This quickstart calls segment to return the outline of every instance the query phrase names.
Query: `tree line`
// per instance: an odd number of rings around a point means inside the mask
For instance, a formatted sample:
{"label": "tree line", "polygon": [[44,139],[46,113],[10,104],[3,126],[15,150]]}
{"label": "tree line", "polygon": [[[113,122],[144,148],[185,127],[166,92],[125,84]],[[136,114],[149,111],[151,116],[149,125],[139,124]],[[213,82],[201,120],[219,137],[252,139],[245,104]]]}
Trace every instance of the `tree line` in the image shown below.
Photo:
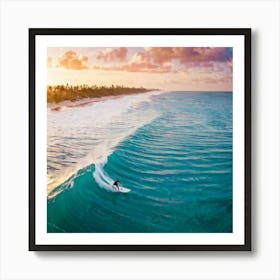
{"label": "tree line", "polygon": [[76,101],[85,98],[95,98],[107,96],[125,95],[128,94],[143,93],[145,92],[159,90],[157,89],[148,89],[141,87],[127,87],[122,85],[100,86],[94,85],[90,86],[85,84],[81,85],[77,85],[75,86],[66,84],[68,85],[58,85],[50,86],[52,85],[47,86],[47,103],[56,103],[64,101]]}

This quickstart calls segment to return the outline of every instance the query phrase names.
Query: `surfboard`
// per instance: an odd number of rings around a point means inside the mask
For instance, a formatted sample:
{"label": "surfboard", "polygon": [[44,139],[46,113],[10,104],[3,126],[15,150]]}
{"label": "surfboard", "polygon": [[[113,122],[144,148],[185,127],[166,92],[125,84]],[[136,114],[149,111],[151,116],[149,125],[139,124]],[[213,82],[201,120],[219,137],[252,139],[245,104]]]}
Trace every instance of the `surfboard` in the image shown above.
{"label": "surfboard", "polygon": [[114,189],[118,192],[127,193],[131,191],[130,189],[120,186],[119,186],[118,190],[115,186]]}

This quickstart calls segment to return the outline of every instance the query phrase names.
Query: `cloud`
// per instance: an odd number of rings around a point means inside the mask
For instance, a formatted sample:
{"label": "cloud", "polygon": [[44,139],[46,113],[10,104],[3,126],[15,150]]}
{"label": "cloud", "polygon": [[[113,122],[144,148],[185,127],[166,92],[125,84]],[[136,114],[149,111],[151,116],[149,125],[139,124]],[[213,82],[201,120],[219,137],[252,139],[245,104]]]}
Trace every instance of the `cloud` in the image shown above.
{"label": "cloud", "polygon": [[[231,70],[232,66],[232,49],[219,47],[218,48],[202,47],[154,47],[150,48],[145,48],[142,50],[135,53],[132,57],[129,63],[116,66],[95,66],[94,69],[137,72],[163,73],[170,72],[182,71],[184,72],[190,69],[197,72],[214,72],[225,71],[225,68]],[[113,54],[116,49],[108,51],[108,49],[102,52],[102,58],[107,61],[112,60],[115,55]]]}
{"label": "cloud", "polygon": [[[155,47],[149,48],[147,47],[142,50],[135,53],[132,57],[129,63],[117,66],[113,65],[111,66],[97,65],[93,67],[94,69],[105,70],[137,72],[163,73],[181,71],[188,71],[188,69],[197,69],[198,72],[211,72],[224,71],[227,67],[231,72],[232,66],[232,48],[225,48],[219,47],[215,48],[205,47]],[[108,62],[116,60],[117,56],[117,51],[120,51],[120,49],[107,49],[104,51],[100,52],[97,58],[102,59]]]}
{"label": "cloud", "polygon": [[127,71],[138,72],[136,71],[143,72],[162,73],[171,72],[172,70],[172,64],[169,60],[163,63],[159,63],[155,61],[153,61],[151,56],[146,52],[136,52],[132,58],[130,63],[124,67]]}
{"label": "cloud", "polygon": [[177,58],[179,59],[181,63],[187,63],[194,62],[192,63],[207,62],[226,62],[232,60],[232,53],[230,49],[231,48],[220,48],[222,47],[214,48],[205,47],[201,48],[176,48],[175,50]]}
{"label": "cloud", "polygon": [[197,77],[195,77],[191,78],[191,82],[198,84],[227,84],[231,85],[232,83],[232,75],[227,73],[218,73],[214,74],[208,73],[209,74],[204,74]]}
{"label": "cloud", "polygon": [[133,72],[139,72],[158,73],[164,73],[171,72],[172,70],[172,64],[169,62],[163,63],[162,65],[152,62],[152,60],[150,56],[145,52],[140,52],[142,51],[135,53],[132,57],[129,63],[117,66],[111,66],[97,65],[93,66],[93,69],[100,70],[122,71]]}
{"label": "cloud", "polygon": [[69,50],[70,51],[66,51],[63,55],[58,58],[58,66],[66,69],[79,70],[88,69],[88,64],[87,66],[88,61],[88,57],[83,55],[78,55],[75,51]]}
{"label": "cloud", "polygon": [[231,60],[226,62],[226,65],[232,72],[233,68],[233,61]]}
{"label": "cloud", "polygon": [[154,47],[150,48],[145,48],[145,52],[149,55],[154,62],[158,64],[162,64],[175,58],[176,58],[175,50],[178,48],[165,47]]}
{"label": "cloud", "polygon": [[218,47],[160,47],[132,48],[129,57],[128,54],[128,48],[124,47],[118,48],[103,48],[96,56],[96,60],[104,61],[99,64],[89,65],[89,60],[88,56],[82,55],[72,50],[67,50],[59,58],[54,61],[53,57],[48,57],[48,66],[53,67],[55,63],[57,67],[62,67],[66,69],[78,70],[91,69],[109,71],[144,72],[151,73],[176,73],[181,72],[210,73],[223,72],[232,73],[232,48]]}
{"label": "cloud", "polygon": [[188,67],[208,67],[213,68],[213,63],[226,63],[230,68],[230,63],[232,63],[232,48],[217,47],[213,48],[207,47],[154,47],[152,48],[145,48],[147,55],[150,56],[152,61],[160,65],[169,61],[177,60],[182,66]]}
{"label": "cloud", "polygon": [[128,50],[126,47],[122,47],[120,48],[107,48],[104,50],[99,52],[96,57],[99,60],[103,60],[107,62],[116,61],[121,61],[119,62],[125,61],[127,57]]}

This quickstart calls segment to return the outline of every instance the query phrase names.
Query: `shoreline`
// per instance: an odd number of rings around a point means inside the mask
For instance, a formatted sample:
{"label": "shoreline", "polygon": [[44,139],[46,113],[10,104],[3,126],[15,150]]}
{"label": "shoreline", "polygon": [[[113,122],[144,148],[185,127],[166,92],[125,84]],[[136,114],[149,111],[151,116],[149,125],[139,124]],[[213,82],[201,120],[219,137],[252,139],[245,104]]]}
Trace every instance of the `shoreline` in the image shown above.
{"label": "shoreline", "polygon": [[61,101],[56,103],[52,102],[47,102],[47,108],[51,110],[52,111],[61,111],[64,107],[71,108],[82,107],[90,105],[94,103],[99,102],[105,101],[109,99],[117,99],[122,97],[148,93],[152,94],[156,93],[160,94],[165,92],[167,91],[159,90],[150,90],[148,91],[135,93],[131,93],[115,95],[108,95],[96,97],[81,98],[77,100],[73,101],[67,100]]}
{"label": "shoreline", "polygon": [[91,86],[85,85],[71,86],[67,85],[58,85],[50,86],[52,85],[47,86],[47,103],[57,104],[64,101],[68,101],[73,102],[81,100],[87,98],[100,98],[108,96],[116,96],[132,94],[144,93],[152,91],[156,91],[160,89],[147,89],[143,87],[128,87],[116,85],[111,85],[110,87],[93,85]]}

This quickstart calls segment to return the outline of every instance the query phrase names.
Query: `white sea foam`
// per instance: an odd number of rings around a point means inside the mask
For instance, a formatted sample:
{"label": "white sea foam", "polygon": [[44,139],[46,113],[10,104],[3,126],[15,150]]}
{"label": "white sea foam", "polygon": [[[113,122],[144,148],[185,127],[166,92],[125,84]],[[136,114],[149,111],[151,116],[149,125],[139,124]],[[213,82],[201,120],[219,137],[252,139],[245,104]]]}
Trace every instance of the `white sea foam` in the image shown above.
{"label": "white sea foam", "polygon": [[93,172],[93,176],[100,187],[109,190],[113,192],[117,192],[116,191],[113,187],[114,180],[112,180],[109,176],[104,170],[104,166],[107,162],[107,159],[102,162],[99,162],[95,164],[95,171]]}
{"label": "white sea foam", "polygon": [[145,102],[149,102],[153,95],[161,94],[164,92],[150,92],[146,93],[104,99],[97,102],[89,103],[85,106],[64,107],[64,110],[54,111],[48,109],[48,185],[47,192],[49,196],[51,192],[53,197],[53,189],[65,181],[78,170],[93,163],[97,163],[100,169],[96,175],[99,181],[107,177],[102,172],[102,165],[113,151],[116,146],[127,137],[132,134],[139,128],[155,119],[159,114],[158,112],[145,106]]}

